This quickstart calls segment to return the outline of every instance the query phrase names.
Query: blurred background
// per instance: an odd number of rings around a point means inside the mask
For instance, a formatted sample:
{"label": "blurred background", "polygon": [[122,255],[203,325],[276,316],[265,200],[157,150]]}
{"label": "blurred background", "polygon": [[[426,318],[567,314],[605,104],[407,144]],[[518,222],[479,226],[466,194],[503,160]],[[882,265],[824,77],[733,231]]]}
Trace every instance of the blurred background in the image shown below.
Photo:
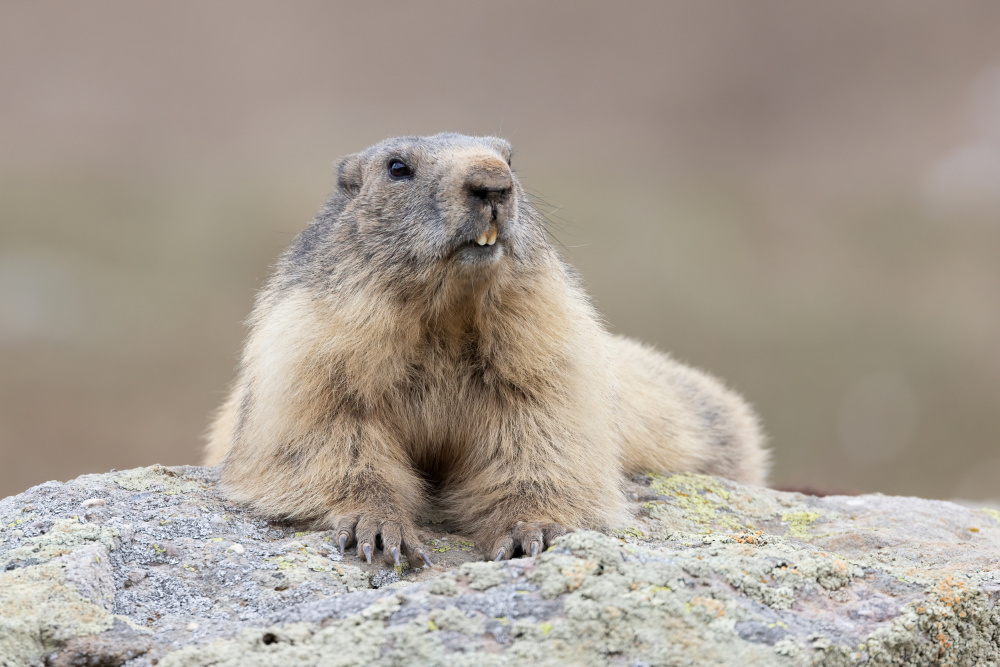
{"label": "blurred background", "polygon": [[309,221],[333,187],[332,162],[387,136],[448,130],[505,136],[515,144],[514,168],[548,205],[554,231],[614,330],[640,338],[724,378],[756,405],[773,440],[773,484],[825,490],[996,499],[1000,485],[1000,2],[843,0],[833,3],[749,0],[642,2],[430,2],[411,3],[207,1],[3,2],[0,6],[0,497],[50,479],[141,465],[197,463],[208,418],[231,380],[252,298],[276,256]]}

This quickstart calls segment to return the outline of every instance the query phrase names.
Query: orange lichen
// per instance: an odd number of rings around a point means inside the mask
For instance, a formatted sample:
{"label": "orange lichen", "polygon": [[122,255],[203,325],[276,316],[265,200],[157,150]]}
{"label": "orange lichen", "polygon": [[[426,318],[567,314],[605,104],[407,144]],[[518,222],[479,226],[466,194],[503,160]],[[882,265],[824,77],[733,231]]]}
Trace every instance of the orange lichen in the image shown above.
{"label": "orange lichen", "polygon": [[728,535],[728,538],[738,543],[745,544],[749,544],[755,546],[766,544],[766,541],[763,536],[763,531],[758,530],[754,532],[747,532]]}
{"label": "orange lichen", "polygon": [[561,573],[566,579],[566,587],[571,592],[575,590],[581,586],[587,574],[595,568],[594,564],[586,561],[578,563],[574,566],[567,566],[560,569]]}
{"label": "orange lichen", "polygon": [[966,600],[966,585],[960,581],[956,581],[950,574],[938,583],[935,588],[935,592],[942,603],[948,607],[948,613],[955,614]]}
{"label": "orange lichen", "polygon": [[697,605],[703,607],[708,614],[720,617],[724,615],[725,608],[723,604],[716,600],[700,596],[696,596],[691,599],[691,606]]}

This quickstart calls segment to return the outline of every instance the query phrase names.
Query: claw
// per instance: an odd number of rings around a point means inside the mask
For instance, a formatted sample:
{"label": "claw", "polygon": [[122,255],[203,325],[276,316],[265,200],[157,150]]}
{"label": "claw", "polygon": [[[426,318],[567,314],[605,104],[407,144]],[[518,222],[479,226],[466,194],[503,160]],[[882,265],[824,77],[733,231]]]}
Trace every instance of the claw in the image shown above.
{"label": "claw", "polygon": [[339,537],[339,547],[341,555],[344,555],[346,547],[347,536],[342,533]]}
{"label": "claw", "polygon": [[539,546],[540,548],[539,542],[535,541],[531,541],[531,557],[535,557],[539,550]]}
{"label": "claw", "polygon": [[396,567],[400,567],[400,557],[398,548],[393,548],[391,553],[393,558],[394,564]]}
{"label": "claw", "polygon": [[432,563],[431,561],[426,554],[422,553],[421,552],[421,557],[427,567],[432,567]]}
{"label": "claw", "polygon": [[498,551],[494,559],[495,562],[498,562],[502,560],[505,554],[505,548],[501,547]]}
{"label": "claw", "polygon": [[368,564],[371,564],[372,560],[372,546],[367,543],[363,545],[363,550]]}

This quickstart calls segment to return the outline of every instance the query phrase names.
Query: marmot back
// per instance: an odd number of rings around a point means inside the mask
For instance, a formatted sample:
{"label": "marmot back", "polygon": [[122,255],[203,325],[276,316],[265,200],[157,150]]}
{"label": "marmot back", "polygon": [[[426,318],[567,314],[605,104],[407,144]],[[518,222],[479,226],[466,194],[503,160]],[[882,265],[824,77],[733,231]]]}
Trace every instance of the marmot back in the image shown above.
{"label": "marmot back", "polygon": [[566,529],[607,528],[625,521],[624,473],[649,470],[705,472],[762,484],[767,464],[756,416],[745,403],[716,380],[637,343],[607,334],[576,278],[547,241],[543,217],[534,210],[510,167],[510,145],[502,139],[441,135],[389,139],[340,161],[337,189],[318,216],[284,254],[256,302],[236,381],[212,428],[205,464],[222,463],[222,481],[229,497],[269,517],[309,522],[337,530],[341,550],[353,544],[369,562],[380,541],[387,562],[430,562],[415,532],[416,519],[432,495],[459,529],[473,535],[489,559],[535,554]]}

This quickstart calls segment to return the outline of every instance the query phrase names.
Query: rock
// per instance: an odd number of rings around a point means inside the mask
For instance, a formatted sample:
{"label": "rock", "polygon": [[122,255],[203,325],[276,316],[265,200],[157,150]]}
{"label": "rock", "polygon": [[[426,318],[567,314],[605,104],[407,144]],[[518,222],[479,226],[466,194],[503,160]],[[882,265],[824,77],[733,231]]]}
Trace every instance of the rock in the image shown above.
{"label": "rock", "polygon": [[0,666],[87,665],[182,667],[241,665],[605,665],[1000,665],[1000,512],[937,501],[876,495],[820,498],[757,488],[699,475],[645,476],[632,481],[635,517],[631,525],[611,534],[578,531],[559,538],[554,547],[536,557],[486,563],[468,540],[435,523],[422,527],[435,567],[390,569],[339,553],[332,534],[265,522],[228,504],[216,486],[215,469],[155,466],[42,484],[0,502]]}

